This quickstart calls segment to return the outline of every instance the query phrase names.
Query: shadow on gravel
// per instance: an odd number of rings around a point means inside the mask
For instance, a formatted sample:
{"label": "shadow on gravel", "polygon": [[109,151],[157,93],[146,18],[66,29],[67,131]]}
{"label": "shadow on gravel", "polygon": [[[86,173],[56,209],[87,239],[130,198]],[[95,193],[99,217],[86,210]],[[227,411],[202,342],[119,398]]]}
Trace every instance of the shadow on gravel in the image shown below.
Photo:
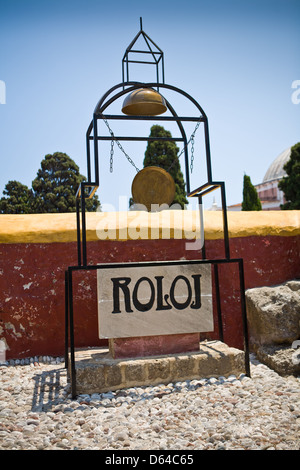
{"label": "shadow on gravel", "polygon": [[63,397],[62,393],[65,388],[65,384],[61,381],[66,378],[66,373],[65,369],[58,369],[56,370],[46,371],[36,375],[34,378],[35,383],[32,402],[32,411],[38,412],[43,411],[51,411],[52,407],[56,406],[59,402],[63,401]]}

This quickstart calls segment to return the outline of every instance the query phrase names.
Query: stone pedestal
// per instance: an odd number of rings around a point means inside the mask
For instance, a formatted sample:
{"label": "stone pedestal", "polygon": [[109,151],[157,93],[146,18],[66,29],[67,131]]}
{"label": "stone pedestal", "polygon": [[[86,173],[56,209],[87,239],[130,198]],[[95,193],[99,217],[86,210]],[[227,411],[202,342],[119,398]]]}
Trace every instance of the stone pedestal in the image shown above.
{"label": "stone pedestal", "polygon": [[177,354],[160,355],[149,357],[143,357],[131,359],[112,359],[108,349],[90,349],[75,352],[76,382],[76,394],[86,394],[98,393],[139,386],[154,385],[163,383],[167,384],[172,382],[220,376],[238,375],[245,372],[245,356],[243,351],[230,347],[219,341],[200,342],[200,351]]}
{"label": "stone pedestal", "polygon": [[186,264],[178,262],[179,264],[171,265],[167,263],[152,263],[123,268],[110,266],[98,270],[97,274],[99,339],[109,339],[109,348],[111,355],[114,359],[193,352],[199,350],[200,332],[210,332],[214,331],[212,288],[212,267],[210,263],[200,263]]}
{"label": "stone pedestal", "polygon": [[109,339],[109,351],[113,359],[124,358],[131,358],[143,356],[151,356],[171,354],[193,352],[199,351],[199,341],[200,333],[191,333],[189,334],[163,335],[143,337],[123,338]]}

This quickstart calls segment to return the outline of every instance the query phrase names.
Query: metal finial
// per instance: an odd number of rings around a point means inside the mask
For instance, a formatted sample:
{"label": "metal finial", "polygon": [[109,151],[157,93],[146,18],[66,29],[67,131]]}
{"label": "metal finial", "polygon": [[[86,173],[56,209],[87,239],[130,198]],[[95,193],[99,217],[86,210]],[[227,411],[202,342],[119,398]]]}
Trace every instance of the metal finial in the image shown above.
{"label": "metal finial", "polygon": [[140,26],[141,32],[143,28],[142,23],[142,17],[140,17]]}

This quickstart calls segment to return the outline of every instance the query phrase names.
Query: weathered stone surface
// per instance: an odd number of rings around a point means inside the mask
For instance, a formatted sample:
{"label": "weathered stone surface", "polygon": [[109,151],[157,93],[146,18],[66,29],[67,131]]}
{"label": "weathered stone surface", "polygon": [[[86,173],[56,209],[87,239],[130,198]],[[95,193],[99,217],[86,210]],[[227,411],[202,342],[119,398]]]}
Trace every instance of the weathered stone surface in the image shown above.
{"label": "weathered stone surface", "polygon": [[171,363],[169,359],[165,357],[160,357],[162,358],[153,358],[153,360],[147,362],[148,377],[144,377],[144,380],[149,380],[149,383],[157,383],[157,381],[163,382],[167,380],[170,376],[170,369]]}
{"label": "weathered stone surface", "polygon": [[208,377],[228,376],[232,374],[238,375],[245,372],[245,356],[243,351],[230,347],[219,341],[200,342],[200,350],[196,352],[170,355],[129,359],[112,359],[106,348],[76,351],[76,387],[77,393],[98,393],[132,387],[148,385],[165,384],[178,381],[196,379]]}
{"label": "weathered stone surface", "polygon": [[256,348],[256,354],[259,360],[275,371],[282,376],[295,375],[295,376],[300,374],[300,349],[296,349],[288,345],[263,345]]}
{"label": "weathered stone surface", "polygon": [[249,289],[246,293],[247,310],[247,314],[249,329],[250,343],[258,345],[282,344],[286,343],[290,344],[300,337],[300,281],[289,281],[283,285],[272,287],[265,287]]}
{"label": "weathered stone surface", "polygon": [[299,293],[300,295],[300,280],[291,280],[286,282],[286,286],[287,286],[293,291],[295,291]]}

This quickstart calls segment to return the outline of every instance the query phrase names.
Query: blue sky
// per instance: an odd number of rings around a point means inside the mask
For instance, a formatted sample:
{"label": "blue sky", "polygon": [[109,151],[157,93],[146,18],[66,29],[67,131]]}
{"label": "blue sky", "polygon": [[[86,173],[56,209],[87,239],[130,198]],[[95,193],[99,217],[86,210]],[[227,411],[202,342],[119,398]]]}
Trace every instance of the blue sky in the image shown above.
{"label": "blue sky", "polygon": [[[213,179],[225,181],[227,204],[241,203],[244,172],[248,174],[254,184],[260,183],[270,164],[282,151],[300,141],[300,105],[292,102],[292,82],[300,79],[300,30],[299,26],[300,0],[188,0],[184,2],[175,0],[143,2],[139,1],[65,0],[0,0],[0,79],[6,84],[6,104],[0,104],[0,195],[9,180],[17,180],[30,186],[45,155],[57,151],[65,152],[79,164],[81,173],[86,175],[85,134],[97,102],[108,89],[122,81],[121,61],[125,50],[140,28],[139,18],[143,17],[143,29],[165,53],[165,83],[181,88],[195,98],[207,113],[209,124]],[[109,170],[109,144],[104,144],[100,152],[100,186],[98,192],[101,202],[118,208],[119,196],[130,196],[131,183],[136,173],[115,145],[113,174]],[[203,182],[203,132],[197,131],[195,143],[195,168],[192,180],[192,190]],[[141,169],[146,145],[127,143],[122,144],[126,151]],[[142,70],[134,68],[131,79],[151,82],[155,79],[153,69],[150,65]],[[179,110],[178,114],[191,113],[188,104],[172,94],[171,104]],[[218,192],[205,198],[204,205],[210,207],[214,197],[219,201]],[[149,135],[151,123],[146,122],[140,132]],[[124,131],[134,136],[137,131],[130,123]],[[116,122],[112,126],[117,135]],[[165,122],[164,127],[173,131]],[[194,130],[189,127],[187,135]]]}

